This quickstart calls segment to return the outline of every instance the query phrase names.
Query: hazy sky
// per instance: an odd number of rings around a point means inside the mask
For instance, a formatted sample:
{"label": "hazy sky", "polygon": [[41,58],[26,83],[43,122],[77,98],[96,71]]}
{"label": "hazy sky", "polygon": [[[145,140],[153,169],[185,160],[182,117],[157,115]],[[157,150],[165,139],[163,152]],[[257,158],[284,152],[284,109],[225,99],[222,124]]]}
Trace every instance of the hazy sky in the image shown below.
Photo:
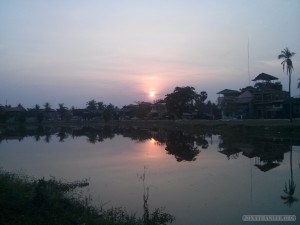
{"label": "hazy sky", "polygon": [[[53,0],[49,1],[37,0],[0,0],[0,104],[5,105],[6,99],[11,106],[20,103],[27,107],[50,102],[54,109],[58,103],[63,103],[67,106],[84,107],[87,101],[93,99],[120,106],[140,101],[151,101],[158,98],[164,98],[166,93],[171,93],[176,86],[193,86],[198,92],[207,91],[209,100],[216,101],[217,92],[226,88],[237,89],[249,85],[248,66],[248,53],[247,48],[249,39],[249,53],[250,79],[262,72],[278,77],[287,91],[288,87],[288,76],[282,72],[282,66],[276,56],[286,47],[297,54],[293,58],[294,70],[292,84],[292,96],[298,96],[297,82],[300,77],[300,0],[148,0]],[[155,93],[155,97],[148,96],[151,91]]]}

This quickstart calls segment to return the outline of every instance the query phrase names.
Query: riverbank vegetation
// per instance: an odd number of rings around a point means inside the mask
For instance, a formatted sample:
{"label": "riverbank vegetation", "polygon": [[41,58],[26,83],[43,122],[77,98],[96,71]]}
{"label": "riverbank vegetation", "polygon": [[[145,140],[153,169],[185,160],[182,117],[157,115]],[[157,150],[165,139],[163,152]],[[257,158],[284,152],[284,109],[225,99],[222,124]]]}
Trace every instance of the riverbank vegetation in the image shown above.
{"label": "riverbank vegetation", "polygon": [[140,225],[144,224],[159,225],[171,223],[174,219],[172,215],[165,213],[163,209],[156,209],[146,217],[139,218],[135,213],[128,213],[125,208],[111,208],[109,209],[97,208],[91,205],[91,199],[83,196],[78,189],[83,188],[89,185],[87,180],[76,182],[63,182],[54,178],[47,180],[43,179],[35,179],[22,174],[15,174],[0,170],[0,224],[5,225],[58,225],[62,224],[67,225],[131,225]]}

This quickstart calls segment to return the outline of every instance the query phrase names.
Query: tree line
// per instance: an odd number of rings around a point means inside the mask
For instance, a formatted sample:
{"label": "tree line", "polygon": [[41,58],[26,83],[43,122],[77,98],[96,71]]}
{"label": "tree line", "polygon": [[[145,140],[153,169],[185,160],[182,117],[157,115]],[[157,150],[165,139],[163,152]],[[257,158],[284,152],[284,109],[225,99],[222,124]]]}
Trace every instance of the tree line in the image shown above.
{"label": "tree line", "polygon": [[[221,114],[217,106],[209,101],[205,102],[207,98],[207,92],[205,91],[197,92],[194,87],[188,86],[176,87],[172,93],[166,94],[165,99],[156,99],[153,103],[147,102],[135,102],[135,104],[126,105],[120,108],[110,103],[106,105],[104,102],[93,99],[87,102],[85,108],[66,107],[63,103],[59,103],[55,110],[48,101],[41,106],[37,103],[34,107],[26,109],[20,103],[16,107],[8,106],[1,106],[0,111],[0,122],[5,123],[10,121],[22,123],[26,121],[39,122],[55,120],[82,120],[86,121],[95,120],[100,120],[106,122],[113,120],[128,119],[183,119],[185,116],[191,119],[205,119],[220,118]],[[155,109],[153,111],[154,106],[158,106]],[[151,113],[152,112],[156,112],[157,114]]]}

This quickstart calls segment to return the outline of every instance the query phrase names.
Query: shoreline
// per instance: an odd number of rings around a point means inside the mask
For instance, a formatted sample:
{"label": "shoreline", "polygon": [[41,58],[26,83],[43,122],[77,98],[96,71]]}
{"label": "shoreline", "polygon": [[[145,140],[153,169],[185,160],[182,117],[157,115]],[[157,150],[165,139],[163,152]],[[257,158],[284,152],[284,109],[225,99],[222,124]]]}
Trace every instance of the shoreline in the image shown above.
{"label": "shoreline", "polygon": [[189,120],[185,119],[177,120],[145,120],[141,119],[131,120],[113,120],[108,122],[100,121],[46,121],[39,123],[38,122],[34,123],[0,123],[0,127],[17,126],[53,126],[76,125],[89,125],[93,126],[102,125],[131,125],[135,126],[139,125],[163,126],[184,126],[197,127],[201,126],[206,127],[211,127],[234,126],[239,126],[260,127],[265,126],[272,127],[276,126],[283,127],[300,127],[300,119],[298,118],[290,122],[289,119],[258,119],[236,120]]}
{"label": "shoreline", "polygon": [[51,127],[77,127],[89,126],[95,128],[105,126],[136,127],[149,129],[158,128],[172,130],[181,130],[189,132],[196,132],[205,133],[207,132],[215,134],[237,133],[250,133],[258,136],[261,135],[275,136],[282,135],[296,138],[300,136],[300,119],[294,120],[291,124],[288,119],[262,119],[258,120],[253,120],[203,120],[125,120],[105,122],[103,121],[46,121],[41,123],[7,124],[0,124],[0,130],[12,127],[38,127],[42,126]]}

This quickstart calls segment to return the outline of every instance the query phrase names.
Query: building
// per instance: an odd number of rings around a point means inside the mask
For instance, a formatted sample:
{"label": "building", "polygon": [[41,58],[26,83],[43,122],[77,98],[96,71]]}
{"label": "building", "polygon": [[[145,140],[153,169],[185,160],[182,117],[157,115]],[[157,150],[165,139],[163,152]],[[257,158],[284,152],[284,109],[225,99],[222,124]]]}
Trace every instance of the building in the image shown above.
{"label": "building", "polygon": [[27,110],[23,107],[20,105],[21,106],[13,107],[5,107],[3,113],[2,111],[1,116],[2,120],[8,123],[23,122],[26,120],[26,114]]}
{"label": "building", "polygon": [[151,106],[151,110],[147,116],[148,118],[157,119],[162,119],[166,117],[167,113],[166,103],[163,101],[158,101],[160,102],[153,103]]}
{"label": "building", "polygon": [[238,119],[251,118],[255,119],[264,118],[285,118],[287,114],[285,105],[288,102],[289,96],[288,92],[282,90],[282,86],[277,77],[263,73],[261,73],[254,79],[251,81],[255,82],[254,86],[249,86],[244,88],[239,91],[226,89],[217,93],[222,96],[218,98],[218,105],[222,112],[222,119],[230,119],[234,118]]}
{"label": "building", "polygon": [[241,94],[240,91],[233,90],[227,89],[225,89],[217,93],[219,96],[217,100],[217,104],[221,111],[222,119],[232,119],[237,117],[238,115],[236,107],[236,98]]}

